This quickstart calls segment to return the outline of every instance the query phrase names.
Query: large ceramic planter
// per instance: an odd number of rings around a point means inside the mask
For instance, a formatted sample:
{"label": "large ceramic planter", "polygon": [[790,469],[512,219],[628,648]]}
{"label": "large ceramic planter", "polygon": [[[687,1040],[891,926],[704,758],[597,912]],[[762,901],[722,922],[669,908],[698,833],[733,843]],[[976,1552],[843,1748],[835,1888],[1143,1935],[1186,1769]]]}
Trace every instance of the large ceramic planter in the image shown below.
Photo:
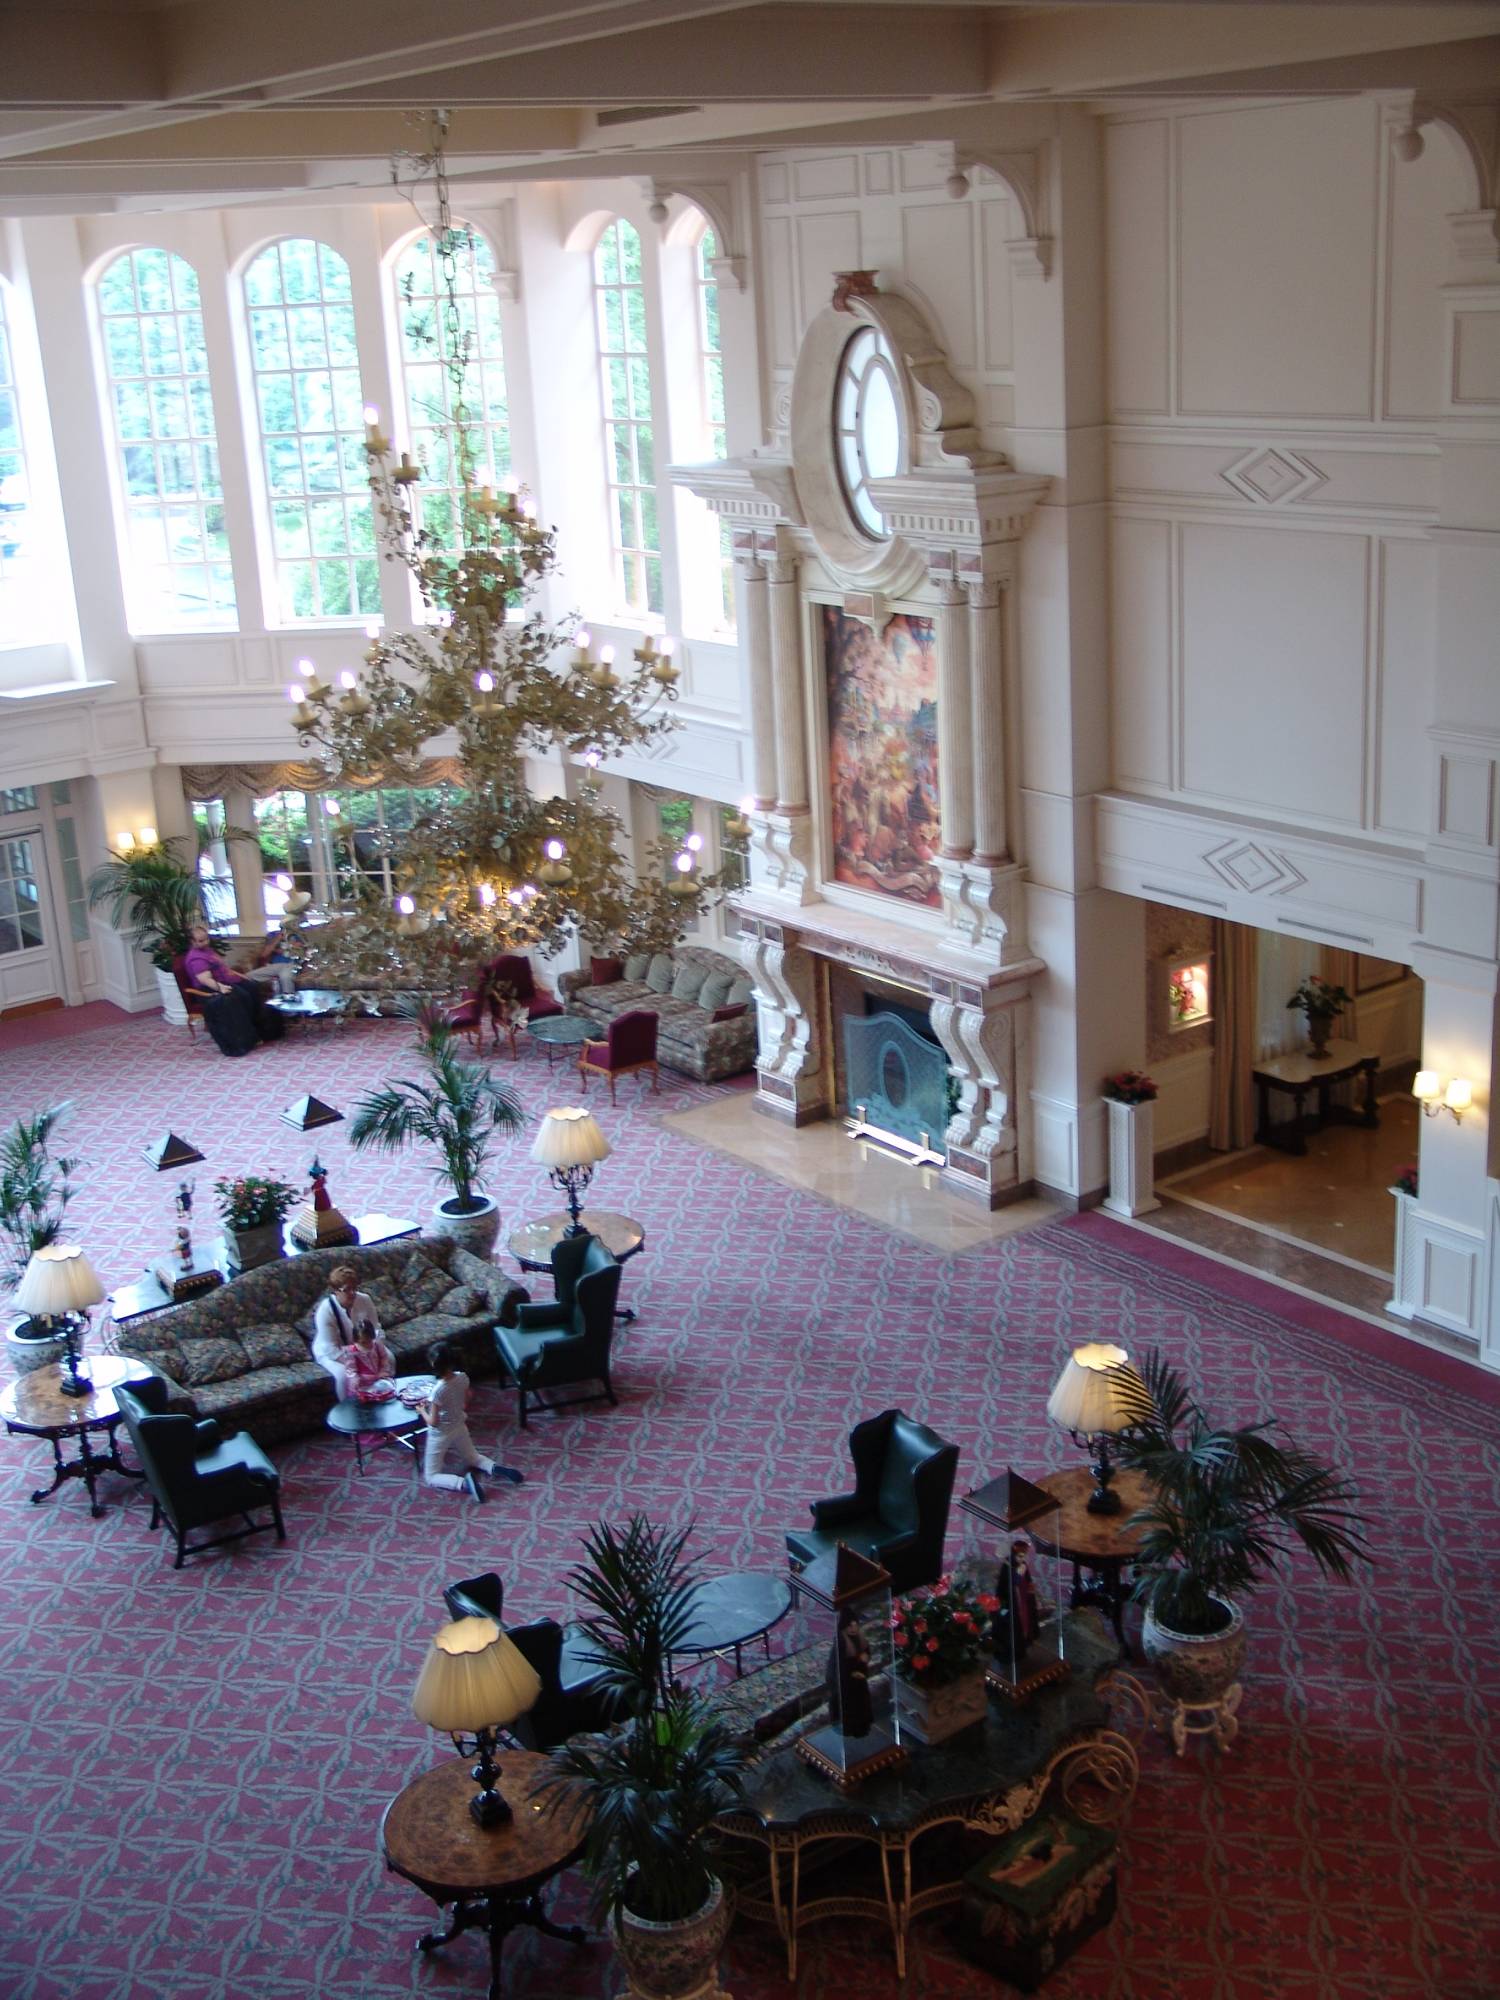
{"label": "large ceramic planter", "polygon": [[640,2000],[681,2000],[681,1996],[697,1995],[707,1986],[715,1970],[732,1921],[732,1908],[721,1883],[714,1879],[711,1896],[694,1916],[674,1923],[657,1923],[641,1919],[622,1909],[613,1924],[616,1945],[629,1977],[629,1994]]}
{"label": "large ceramic planter", "polygon": [[1148,1213],[1160,1206],[1153,1193],[1154,1173],[1153,1102],[1127,1103],[1106,1097],[1105,1106],[1108,1118],[1109,1192],[1103,1204],[1105,1209],[1130,1218]]}
{"label": "large ceramic planter", "polygon": [[891,1678],[902,1737],[910,1734],[927,1746],[941,1743],[984,1718],[988,1709],[984,1666],[979,1667],[969,1674],[935,1687],[920,1686],[896,1674]]}
{"label": "large ceramic planter", "polygon": [[484,1260],[489,1260],[498,1236],[500,1218],[497,1204],[488,1196],[475,1197],[482,1205],[464,1212],[454,1213],[455,1197],[449,1197],[437,1204],[433,1212],[433,1230],[435,1234],[455,1241],[465,1250]]}
{"label": "large ceramic planter", "polygon": [[282,1222],[278,1221],[251,1229],[237,1230],[225,1229],[225,1239],[233,1265],[241,1273],[258,1268],[285,1256]]}
{"label": "large ceramic planter", "polygon": [[66,1352],[66,1342],[60,1333],[49,1331],[40,1334],[34,1330],[38,1323],[30,1318],[23,1318],[6,1330],[5,1350],[12,1372],[18,1377],[54,1363],[61,1362]]}
{"label": "large ceramic planter", "polygon": [[1245,1653],[1247,1636],[1241,1611],[1226,1600],[1218,1599],[1232,1615],[1229,1624],[1215,1634],[1199,1636],[1180,1633],[1160,1624],[1149,1610],[1144,1618],[1141,1648],[1166,1695],[1188,1707],[1206,1707],[1218,1703],[1239,1677]]}
{"label": "large ceramic planter", "polygon": [[156,985],[161,1002],[164,1020],[175,1025],[188,1025],[189,1018],[181,991],[172,972],[153,967]]}

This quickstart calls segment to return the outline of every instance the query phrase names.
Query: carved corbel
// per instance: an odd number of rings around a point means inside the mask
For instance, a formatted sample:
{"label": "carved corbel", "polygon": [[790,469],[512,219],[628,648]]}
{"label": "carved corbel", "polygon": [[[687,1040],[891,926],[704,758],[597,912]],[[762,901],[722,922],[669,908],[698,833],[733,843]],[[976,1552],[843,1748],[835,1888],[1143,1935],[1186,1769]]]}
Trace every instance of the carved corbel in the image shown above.
{"label": "carved corbel", "polygon": [[1472,177],[1473,206],[1448,218],[1454,263],[1460,276],[1492,279],[1500,263],[1500,102],[1493,98],[1469,101],[1439,101],[1416,97],[1407,114],[1392,106],[1388,114],[1392,148],[1399,162],[1410,163],[1421,157],[1426,147],[1424,128],[1440,124],[1456,145]]}
{"label": "carved corbel", "polygon": [[950,171],[945,184],[949,197],[962,200],[970,190],[970,175],[975,167],[985,167],[1004,183],[1020,210],[1025,233],[1006,244],[1012,269],[1016,276],[1046,278],[1051,270],[1052,241],[1044,220],[1045,187],[1039,150],[1008,152],[956,147],[952,150]]}
{"label": "carved corbel", "polygon": [[747,916],[742,922],[739,952],[756,991],[758,1041],[757,1069],[762,1099],[779,1114],[801,1119],[827,1114],[822,1052],[817,1040],[817,977],[814,956],[797,942],[797,933],[777,924]]}
{"label": "carved corbel", "polygon": [[959,1081],[959,1105],[945,1133],[948,1157],[944,1178],[993,1205],[1019,1185],[1022,1164],[1016,1110],[1019,1094],[1019,1066],[1027,1001],[1025,994],[1008,999],[934,975],[931,980],[930,1019]]}

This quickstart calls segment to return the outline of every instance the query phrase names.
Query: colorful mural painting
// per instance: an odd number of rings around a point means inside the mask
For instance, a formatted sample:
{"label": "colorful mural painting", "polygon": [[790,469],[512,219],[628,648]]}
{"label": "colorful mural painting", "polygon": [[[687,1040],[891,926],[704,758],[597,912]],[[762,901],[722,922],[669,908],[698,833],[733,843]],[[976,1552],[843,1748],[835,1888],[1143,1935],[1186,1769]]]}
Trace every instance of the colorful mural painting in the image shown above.
{"label": "colorful mural painting", "polygon": [[934,860],[940,843],[936,708],[937,670],[933,621],[897,614],[878,632],[834,606],[823,607],[825,673],[828,705],[831,819],[835,880],[931,907],[942,905]]}

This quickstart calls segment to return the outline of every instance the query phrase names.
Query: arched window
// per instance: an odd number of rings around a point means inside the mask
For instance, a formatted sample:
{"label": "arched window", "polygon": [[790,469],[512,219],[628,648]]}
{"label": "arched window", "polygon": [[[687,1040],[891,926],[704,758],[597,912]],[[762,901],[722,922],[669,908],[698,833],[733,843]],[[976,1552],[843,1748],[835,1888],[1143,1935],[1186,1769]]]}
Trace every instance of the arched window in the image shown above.
{"label": "arched window", "polygon": [[6,311],[7,286],[0,282],[0,579],[18,580],[29,558],[31,500],[13,353]]}
{"label": "arched window", "polygon": [[597,337],[601,364],[606,458],[612,544],[617,580],[626,608],[659,613],[663,610],[661,543],[656,487],[656,459],[640,237],[634,227],[619,217],[609,223],[593,255]]}
{"label": "arched window", "polygon": [[107,396],[118,457],[123,521],[121,548],[132,630],[153,631],[234,624],[236,607],[198,282],[194,269],[179,255],[154,247],[123,252],[100,273],[96,288]]}
{"label": "arched window", "polygon": [[[710,457],[722,459],[727,456],[723,357],[720,334],[718,281],[712,266],[719,253],[714,229],[710,226],[704,230],[697,247],[695,268],[697,284],[699,340],[703,379],[705,436]],[[718,534],[722,617],[727,630],[735,627],[734,569],[729,524],[721,519],[717,524]]]}
{"label": "arched window", "polygon": [[[510,429],[494,257],[486,240],[460,225],[444,240],[435,232],[417,238],[401,253],[394,266],[402,376],[411,449],[426,475],[418,490],[423,526],[440,535],[446,547],[456,547],[456,501],[462,482],[452,445],[456,398],[447,365],[458,355],[468,361],[464,385],[464,418],[478,484],[500,485],[510,471]],[[451,268],[451,298],[445,265]]]}
{"label": "arched window", "polygon": [[281,617],[286,621],[375,615],[380,611],[379,572],[363,442],[362,399],[349,268],[337,251],[311,239],[283,239],[258,254],[244,274],[248,333]]}

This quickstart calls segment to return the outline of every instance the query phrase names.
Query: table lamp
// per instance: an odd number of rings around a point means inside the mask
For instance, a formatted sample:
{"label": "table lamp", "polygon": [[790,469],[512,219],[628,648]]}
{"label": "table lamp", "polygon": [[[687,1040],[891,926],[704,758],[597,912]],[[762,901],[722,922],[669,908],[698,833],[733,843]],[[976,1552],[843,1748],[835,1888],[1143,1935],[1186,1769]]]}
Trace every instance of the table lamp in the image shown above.
{"label": "table lamp", "polygon": [[531,1159],[550,1168],[549,1179],[565,1194],[571,1219],[566,1234],[573,1237],[584,1232],[580,1219],[581,1196],[591,1180],[595,1166],[613,1150],[590,1112],[585,1107],[567,1107],[549,1110],[543,1119],[531,1152]]}
{"label": "table lamp", "polygon": [[80,1246],[54,1243],[33,1252],[11,1301],[15,1307],[33,1317],[51,1322],[61,1321],[66,1347],[66,1360],[60,1384],[61,1392],[73,1398],[92,1394],[93,1382],[81,1372],[75,1343],[80,1315],[86,1327],[87,1308],[102,1301],[107,1294]]}
{"label": "table lamp", "polygon": [[494,1784],[499,1772],[495,1759],[498,1731],[529,1710],[542,1693],[539,1676],[494,1620],[471,1615],[446,1624],[435,1633],[415,1689],[412,1706],[417,1719],[450,1735],[460,1755],[478,1754],[472,1775],[481,1788],[469,1801],[470,1814],[480,1827],[491,1828],[510,1822],[513,1810]]}
{"label": "table lamp", "polygon": [[1094,1452],[1095,1487],[1087,1502],[1088,1512],[1113,1515],[1121,1510],[1121,1498],[1110,1482],[1114,1471],[1109,1458],[1109,1440],[1138,1421],[1146,1393],[1141,1377],[1130,1364],[1126,1350],[1112,1343],[1094,1342],[1075,1349],[1050,1394],[1046,1414],[1071,1434],[1075,1443]]}

